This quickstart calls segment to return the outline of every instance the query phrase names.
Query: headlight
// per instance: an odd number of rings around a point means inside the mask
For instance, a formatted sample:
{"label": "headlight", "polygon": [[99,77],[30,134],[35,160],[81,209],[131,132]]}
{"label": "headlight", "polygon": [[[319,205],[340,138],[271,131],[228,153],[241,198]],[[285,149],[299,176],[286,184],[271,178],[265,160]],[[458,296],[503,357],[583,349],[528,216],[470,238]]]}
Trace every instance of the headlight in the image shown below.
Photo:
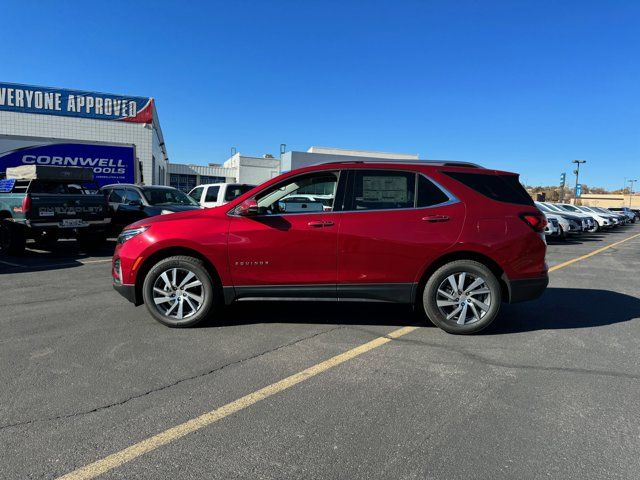
{"label": "headlight", "polygon": [[164,209],[161,211],[161,215],[163,215],[175,213],[174,211]]}
{"label": "headlight", "polygon": [[134,237],[145,232],[149,227],[147,226],[137,228],[125,230],[118,236],[117,240],[117,244],[122,244]]}

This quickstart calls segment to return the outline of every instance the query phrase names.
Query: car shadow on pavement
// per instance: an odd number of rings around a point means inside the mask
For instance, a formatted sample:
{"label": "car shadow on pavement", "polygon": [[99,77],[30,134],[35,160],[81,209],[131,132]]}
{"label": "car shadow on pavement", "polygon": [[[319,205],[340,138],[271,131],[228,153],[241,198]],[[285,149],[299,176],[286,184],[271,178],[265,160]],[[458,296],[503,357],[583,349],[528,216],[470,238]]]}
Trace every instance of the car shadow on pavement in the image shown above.
{"label": "car shadow on pavement", "polygon": [[[589,328],[629,321],[640,317],[640,298],[607,290],[567,288],[548,288],[539,300],[511,305],[504,304],[497,320],[481,334],[497,335],[540,330]],[[284,323],[386,326],[433,326],[421,313],[406,305],[359,302],[246,302],[233,304],[225,309],[224,315],[216,321],[205,322],[202,328],[262,323]]]}
{"label": "car shadow on pavement", "polygon": [[603,326],[624,322],[640,318],[640,298],[608,290],[594,289],[562,288],[548,288],[540,299],[530,302],[510,305],[504,304],[498,319],[486,330],[486,334],[504,334],[540,330],[588,328]]}
{"label": "car shadow on pavement", "polygon": [[302,302],[286,301],[281,302],[263,301],[254,302],[238,302],[226,307],[223,317],[216,322],[206,322],[208,326],[229,326],[243,324],[270,323],[332,324],[357,325],[381,325],[394,326],[419,325],[422,320],[419,316],[415,314],[410,306],[386,303],[366,302]]}
{"label": "car shadow on pavement", "polygon": [[115,240],[87,249],[81,248],[75,240],[63,240],[57,242],[48,248],[41,247],[32,242],[27,242],[27,248],[21,256],[12,256],[0,257],[0,275],[6,274],[54,270],[81,266],[86,261],[93,262],[111,259],[115,248]]}
{"label": "car shadow on pavement", "polygon": [[584,234],[577,236],[570,236],[563,240],[555,238],[547,238],[547,243],[550,245],[573,245],[580,244],[588,242],[594,242],[601,241],[606,237],[601,234]]}

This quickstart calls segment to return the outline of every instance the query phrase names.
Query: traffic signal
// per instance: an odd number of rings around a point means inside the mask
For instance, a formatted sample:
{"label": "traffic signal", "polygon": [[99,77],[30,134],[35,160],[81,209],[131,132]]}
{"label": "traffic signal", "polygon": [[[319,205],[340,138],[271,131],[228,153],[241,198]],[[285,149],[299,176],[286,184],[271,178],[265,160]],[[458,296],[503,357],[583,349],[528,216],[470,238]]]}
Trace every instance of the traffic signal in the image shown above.
{"label": "traffic signal", "polygon": [[566,177],[566,173],[562,173],[560,177],[560,186],[563,187],[565,186]]}

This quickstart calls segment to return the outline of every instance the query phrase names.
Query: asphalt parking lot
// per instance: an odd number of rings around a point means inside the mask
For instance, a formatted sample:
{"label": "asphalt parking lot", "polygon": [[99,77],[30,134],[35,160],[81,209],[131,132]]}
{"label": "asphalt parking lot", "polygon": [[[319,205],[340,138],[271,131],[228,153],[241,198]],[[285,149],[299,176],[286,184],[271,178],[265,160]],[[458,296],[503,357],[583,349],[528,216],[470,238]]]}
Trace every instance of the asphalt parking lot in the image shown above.
{"label": "asphalt parking lot", "polygon": [[[485,334],[454,337],[436,328],[419,324],[409,308],[388,305],[247,304],[230,307],[219,321],[195,329],[173,330],[156,323],[142,307],[134,308],[110,288],[110,249],[89,256],[75,253],[73,241],[64,243],[53,253],[28,250],[26,257],[0,260],[0,478],[55,478],[76,471],[67,478],[90,478],[103,471],[102,478],[350,478],[638,478],[640,462],[640,223],[548,246],[548,263],[553,268],[549,289],[539,301],[503,307],[499,320]],[[585,258],[579,258],[617,242],[622,242]],[[284,383],[276,383],[300,372],[308,372]]]}

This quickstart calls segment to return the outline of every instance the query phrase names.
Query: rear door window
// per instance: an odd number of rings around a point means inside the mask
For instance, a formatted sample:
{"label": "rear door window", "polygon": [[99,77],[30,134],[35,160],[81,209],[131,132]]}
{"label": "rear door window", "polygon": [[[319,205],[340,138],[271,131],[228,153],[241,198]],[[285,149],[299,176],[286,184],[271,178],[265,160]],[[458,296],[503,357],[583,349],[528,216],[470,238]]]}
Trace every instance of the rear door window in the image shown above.
{"label": "rear door window", "polygon": [[381,210],[414,208],[415,202],[416,173],[411,172],[380,170],[352,170],[353,179],[350,197],[347,202],[347,210]]}
{"label": "rear door window", "polygon": [[533,206],[533,200],[520,183],[517,175],[495,175],[478,173],[456,172],[442,172],[445,174],[481,194],[491,199],[503,202],[510,203]]}
{"label": "rear door window", "polygon": [[208,187],[206,193],[205,198],[205,202],[217,202],[220,187],[218,186],[210,186],[212,187]]}

